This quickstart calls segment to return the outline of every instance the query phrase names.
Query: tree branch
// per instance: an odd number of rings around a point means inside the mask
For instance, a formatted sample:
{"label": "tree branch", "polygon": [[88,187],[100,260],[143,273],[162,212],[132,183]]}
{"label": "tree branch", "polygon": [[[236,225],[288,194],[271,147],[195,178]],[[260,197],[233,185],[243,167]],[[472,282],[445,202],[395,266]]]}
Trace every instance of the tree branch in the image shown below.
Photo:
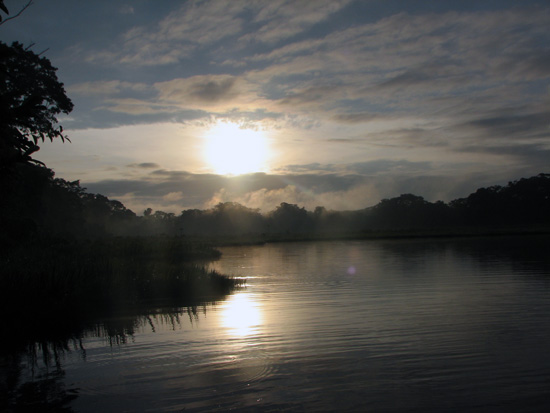
{"label": "tree branch", "polygon": [[27,4],[16,14],[15,15],[8,18],[4,19],[0,21],[0,25],[2,25],[8,21],[16,18],[22,14],[25,10],[33,4],[33,0],[29,0]]}

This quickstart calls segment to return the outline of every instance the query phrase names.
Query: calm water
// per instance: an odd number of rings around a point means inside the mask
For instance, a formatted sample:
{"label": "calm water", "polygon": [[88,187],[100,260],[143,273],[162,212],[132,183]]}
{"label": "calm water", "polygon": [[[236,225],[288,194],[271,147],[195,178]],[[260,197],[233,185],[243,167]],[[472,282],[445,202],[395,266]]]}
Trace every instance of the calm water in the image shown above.
{"label": "calm water", "polygon": [[504,239],[414,240],[290,243],[224,248],[222,259],[211,266],[222,272],[248,278],[247,287],[216,304],[126,320],[109,320],[66,351],[59,352],[47,366],[42,359],[28,361],[21,375],[27,378],[54,377],[64,394],[77,396],[69,406],[76,411],[224,411],[228,410],[353,411],[550,411],[550,245],[546,237]]}

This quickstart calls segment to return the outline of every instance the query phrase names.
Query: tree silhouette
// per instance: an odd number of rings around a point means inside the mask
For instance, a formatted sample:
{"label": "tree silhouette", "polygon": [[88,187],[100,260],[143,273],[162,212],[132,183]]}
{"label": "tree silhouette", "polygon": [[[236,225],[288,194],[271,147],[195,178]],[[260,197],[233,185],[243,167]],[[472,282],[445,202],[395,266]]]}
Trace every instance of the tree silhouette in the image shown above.
{"label": "tree silhouette", "polygon": [[38,142],[59,138],[63,141],[68,138],[63,134],[63,127],[58,124],[57,117],[60,113],[69,114],[73,108],[73,104],[66,94],[63,85],[56,76],[56,70],[48,59],[37,54],[17,42],[10,46],[0,41],[0,111],[2,115],[0,119],[0,163],[2,170],[12,168],[17,162],[34,163],[41,163],[30,156],[39,149]]}
{"label": "tree silhouette", "polygon": [[295,204],[289,204],[283,201],[276,209],[269,214],[270,224],[271,229],[275,232],[286,233],[295,233],[304,232],[309,229],[309,223],[307,211],[303,207],[301,208]]}

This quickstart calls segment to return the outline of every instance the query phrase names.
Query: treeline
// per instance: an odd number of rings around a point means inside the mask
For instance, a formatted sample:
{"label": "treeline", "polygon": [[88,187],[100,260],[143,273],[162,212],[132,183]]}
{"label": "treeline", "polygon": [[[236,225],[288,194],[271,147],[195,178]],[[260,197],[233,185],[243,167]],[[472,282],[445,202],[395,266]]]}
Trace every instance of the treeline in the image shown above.
{"label": "treeline", "polygon": [[193,209],[183,210],[180,215],[148,209],[140,216],[125,207],[122,203],[99,194],[88,193],[77,181],[69,182],[55,177],[53,171],[39,165],[20,164],[11,180],[2,180],[2,193],[6,195],[0,207],[4,241],[22,240],[39,235],[62,237],[91,238],[110,236],[144,236],[161,235],[176,236],[237,237],[292,238],[298,235],[306,236],[357,235],[388,231],[428,232],[433,231],[463,232],[469,229],[526,229],[547,228],[550,224],[550,174],[543,174],[510,182],[505,186],[494,186],[479,189],[465,198],[457,199],[447,203],[441,201],[430,202],[418,195],[404,194],[394,198],[381,200],[377,205],[356,211],[332,211],[320,206],[311,211],[294,204],[282,203],[272,211],[264,213],[230,201],[205,210]]}

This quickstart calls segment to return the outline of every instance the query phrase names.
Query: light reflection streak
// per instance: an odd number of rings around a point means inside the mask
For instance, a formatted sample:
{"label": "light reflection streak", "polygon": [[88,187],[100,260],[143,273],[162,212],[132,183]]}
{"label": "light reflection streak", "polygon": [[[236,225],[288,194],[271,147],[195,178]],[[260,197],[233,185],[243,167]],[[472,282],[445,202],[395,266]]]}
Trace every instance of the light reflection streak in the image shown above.
{"label": "light reflection streak", "polygon": [[223,327],[229,330],[230,334],[239,337],[245,337],[254,334],[262,323],[262,316],[259,303],[253,299],[253,295],[245,292],[241,292],[233,295],[226,301],[223,304],[221,318],[221,322]]}

